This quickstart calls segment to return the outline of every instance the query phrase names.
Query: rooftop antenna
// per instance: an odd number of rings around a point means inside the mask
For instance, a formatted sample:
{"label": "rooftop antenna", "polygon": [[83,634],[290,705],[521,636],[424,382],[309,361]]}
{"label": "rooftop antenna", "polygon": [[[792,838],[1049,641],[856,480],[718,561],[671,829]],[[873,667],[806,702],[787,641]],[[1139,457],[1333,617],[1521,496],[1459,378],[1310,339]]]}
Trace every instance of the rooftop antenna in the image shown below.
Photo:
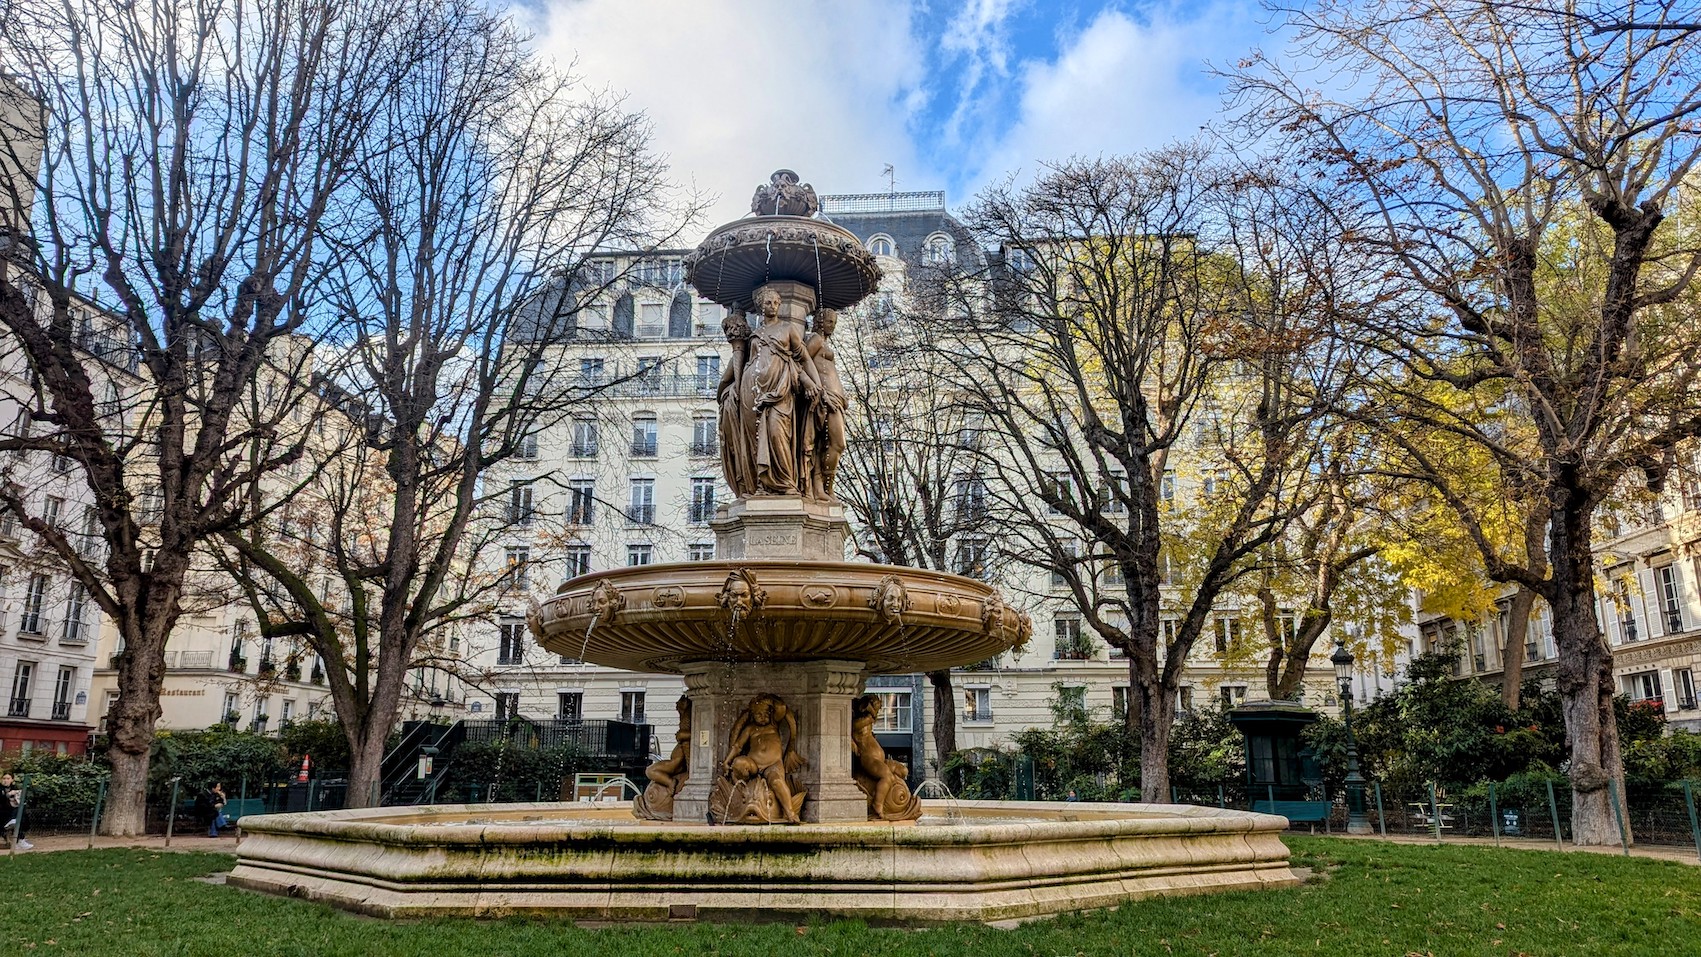
{"label": "rooftop antenna", "polygon": [[895,194],[895,169],[893,165],[889,163],[884,165],[881,175],[885,176],[888,180],[888,191],[889,195]]}

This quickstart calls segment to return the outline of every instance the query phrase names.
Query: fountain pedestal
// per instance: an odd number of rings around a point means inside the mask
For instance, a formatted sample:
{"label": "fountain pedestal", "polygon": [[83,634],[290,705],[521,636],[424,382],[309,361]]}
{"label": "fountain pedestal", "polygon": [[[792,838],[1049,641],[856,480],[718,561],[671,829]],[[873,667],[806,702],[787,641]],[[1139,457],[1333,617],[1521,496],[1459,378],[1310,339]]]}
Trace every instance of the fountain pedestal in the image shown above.
{"label": "fountain pedestal", "polygon": [[806,764],[793,775],[807,795],[801,815],[809,823],[868,821],[867,799],[851,775],[851,704],[862,689],[865,673],[862,661],[820,660],[806,662],[772,663],[703,661],[686,664],[681,668],[692,707],[691,775],[674,800],[674,821],[704,822],[710,817],[712,784],[720,772],[734,723],[758,691],[780,696],[796,719],[799,734],[795,745]]}
{"label": "fountain pedestal", "polygon": [[756,495],[738,499],[720,508],[710,524],[716,535],[716,554],[723,559],[775,559],[843,562],[849,527],[844,506],[836,501],[811,501],[800,496]]}

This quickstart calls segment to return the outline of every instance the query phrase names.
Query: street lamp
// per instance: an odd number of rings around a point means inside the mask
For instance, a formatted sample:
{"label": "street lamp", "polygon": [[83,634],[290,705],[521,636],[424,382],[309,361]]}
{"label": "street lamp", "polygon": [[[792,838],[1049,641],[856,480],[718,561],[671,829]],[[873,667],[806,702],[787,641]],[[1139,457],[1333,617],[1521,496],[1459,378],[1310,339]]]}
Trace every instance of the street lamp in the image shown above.
{"label": "street lamp", "polygon": [[1348,834],[1371,834],[1372,830],[1367,818],[1364,793],[1365,781],[1360,772],[1356,742],[1353,736],[1351,721],[1352,711],[1352,684],[1354,657],[1346,648],[1342,639],[1330,659],[1333,665],[1342,703],[1347,742],[1348,772],[1345,779],[1347,794],[1348,820]]}

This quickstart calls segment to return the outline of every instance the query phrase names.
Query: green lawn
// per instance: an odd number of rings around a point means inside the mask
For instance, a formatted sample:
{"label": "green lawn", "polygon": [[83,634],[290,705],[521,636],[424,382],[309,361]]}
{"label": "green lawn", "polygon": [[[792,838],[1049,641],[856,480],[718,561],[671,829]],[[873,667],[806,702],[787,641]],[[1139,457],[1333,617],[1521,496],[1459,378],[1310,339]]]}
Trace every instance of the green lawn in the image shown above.
{"label": "green lawn", "polygon": [[587,930],[566,923],[528,920],[388,922],[356,917],[314,904],[267,897],[194,880],[231,866],[229,856],[116,850],[21,855],[0,864],[11,871],[0,906],[0,938],[9,954],[48,952],[87,957],[302,955],[533,957],[602,954],[968,955],[974,957],[1128,954],[1533,955],[1688,954],[1701,944],[1701,870],[1677,864],[1594,855],[1390,844],[1293,837],[1296,862],[1319,873],[1302,889],[1142,901],[1109,913],[1068,916],[1004,931],[972,926],[914,931],[870,928],[849,922],[805,926],[688,924],[658,927]]}

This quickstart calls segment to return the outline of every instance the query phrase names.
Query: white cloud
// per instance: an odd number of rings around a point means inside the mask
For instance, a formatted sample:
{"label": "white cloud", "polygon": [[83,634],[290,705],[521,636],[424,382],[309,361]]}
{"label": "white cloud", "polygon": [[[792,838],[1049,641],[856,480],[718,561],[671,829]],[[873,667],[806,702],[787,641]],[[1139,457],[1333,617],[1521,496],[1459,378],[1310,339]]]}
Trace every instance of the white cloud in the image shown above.
{"label": "white cloud", "polygon": [[992,141],[984,144],[978,169],[963,171],[965,183],[973,189],[1017,171],[1031,176],[1041,161],[1132,152],[1188,137],[1220,110],[1218,93],[1205,75],[1205,59],[1233,59],[1255,42],[1260,28],[1244,6],[1226,3],[1194,11],[1189,19],[1179,20],[1161,14],[1144,24],[1117,10],[1102,10],[1077,36],[1060,38],[1057,58],[1025,61],[1019,69],[1020,92],[1017,119]]}
{"label": "white cloud", "polygon": [[909,6],[901,0],[816,0],[546,0],[534,16],[539,46],[592,84],[627,92],[629,107],[646,111],[655,126],[655,148],[668,156],[674,178],[721,196],[701,230],[745,214],[750,194],[777,167],[791,167],[823,193],[878,189],[883,164],[894,163],[905,181],[935,181],[933,171],[920,169],[906,124],[925,101],[924,55],[912,33]]}

